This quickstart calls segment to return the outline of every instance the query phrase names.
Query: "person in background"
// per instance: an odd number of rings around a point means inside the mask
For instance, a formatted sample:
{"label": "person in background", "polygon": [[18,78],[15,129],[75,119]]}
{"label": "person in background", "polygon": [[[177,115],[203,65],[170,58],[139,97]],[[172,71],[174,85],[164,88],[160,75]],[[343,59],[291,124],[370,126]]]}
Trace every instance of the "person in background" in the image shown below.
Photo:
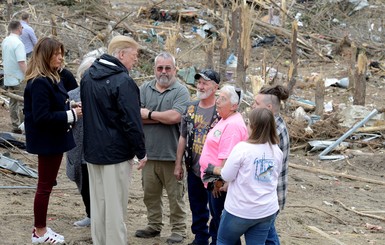
{"label": "person in background", "polygon": [[80,90],[82,106],[84,112],[83,123],[83,133],[84,158],[87,163],[89,178],[91,206],[91,232],[94,245],[127,245],[127,228],[125,223],[127,218],[127,209],[132,171],[135,156],[140,160],[137,169],[142,169],[147,161],[144,136],[140,111],[139,89],[133,79],[129,76],[129,72],[137,61],[139,45],[135,40],[130,37],[119,35],[112,38],[108,45],[108,53],[95,60],[91,66],[84,74],[80,83]]}
{"label": "person in background", "polygon": [[219,119],[216,111],[215,100],[215,94],[219,87],[220,79],[219,74],[215,71],[210,69],[206,69],[195,75],[197,91],[197,100],[190,103],[183,115],[180,130],[180,134],[177,151],[174,174],[178,181],[184,179],[184,170],[182,165],[183,157],[186,165],[187,175],[187,187],[192,218],[192,223],[191,228],[192,232],[195,236],[194,241],[188,245],[208,245],[208,241],[210,237],[208,224],[210,216],[208,205],[208,195],[201,179],[199,160],[205,139],[209,130],[213,128]]}
{"label": "person in background", "polygon": [[34,203],[34,228],[32,234],[32,243],[37,244],[50,243],[55,244],[64,243],[64,237],[55,232],[46,225],[49,200],[53,186],[56,185],[56,180],[64,152],[72,149],[75,145],[71,130],[72,127],[75,123],[82,115],[81,107],[75,105],[71,110],[67,92],[60,82],[60,77],[57,71],[63,59],[64,49],[63,44],[52,38],[45,37],[39,40],[33,53],[27,69],[25,79],[27,83],[24,94],[24,103],[26,146],[27,152],[38,155],[38,180]]}
{"label": "person in background", "polygon": [[135,236],[143,238],[148,238],[159,236],[163,225],[162,220],[162,192],[164,187],[167,192],[170,209],[171,236],[167,238],[167,243],[181,243],[186,235],[186,214],[184,196],[185,187],[184,180],[177,180],[174,175],[174,171],[179,134],[179,124],[183,113],[190,98],[187,88],[178,81],[176,77],[176,72],[175,59],[171,54],[163,52],[159,54],[155,59],[155,79],[145,83],[140,87],[140,96],[142,108],[141,113],[142,120],[144,124],[144,129],[149,161],[143,169],[142,174],[142,182],[144,193],[144,203],[147,208],[147,213],[148,225],[143,229],[136,230]]}
{"label": "person in background", "polygon": [[21,21],[20,21],[23,28],[23,31],[20,37],[21,40],[25,47],[26,57],[29,58],[30,58],[31,55],[34,47],[36,44],[38,40],[33,29],[29,24],[29,20],[30,16],[28,13],[24,12],[23,12],[21,16]]}
{"label": "person in background", "polygon": [[[67,155],[66,173],[69,179],[75,182],[81,195],[83,202],[85,207],[86,217],[81,220],[74,222],[74,226],[79,227],[89,227],[91,222],[90,217],[91,217],[90,206],[89,179],[87,165],[84,159],[83,144],[83,120],[82,118],[78,120],[73,128],[73,134],[76,145],[76,147],[71,150],[67,152],[66,157]],[[96,57],[86,57],[81,63],[78,68],[77,73],[77,80],[80,81],[84,73],[91,65],[95,61]],[[81,104],[80,97],[80,87],[77,88],[68,92],[69,98],[72,104]]]}
{"label": "person in background", "polygon": [[[24,86],[22,82],[24,78],[27,67],[26,59],[26,55],[24,45],[20,40],[20,35],[22,34],[23,30],[21,23],[18,21],[11,21],[8,25],[8,30],[10,33],[3,41],[1,45],[2,49],[2,53],[4,73],[4,84],[9,92],[19,95],[22,95],[24,90]],[[14,133],[22,133],[22,130],[18,127],[24,122],[23,113],[23,103],[11,97],[9,103],[9,108],[11,121],[12,131]]]}
{"label": "person in background", "polygon": [[[266,108],[272,111],[274,115],[276,124],[276,128],[279,139],[279,147],[283,153],[283,157],[282,170],[280,173],[278,180],[277,192],[279,205],[279,211],[283,211],[286,201],[287,197],[288,179],[288,162],[290,150],[290,143],[289,134],[284,120],[280,115],[280,111],[281,101],[286,100],[289,96],[289,92],[287,88],[280,85],[269,87],[263,87],[255,97],[255,101],[252,108]],[[280,243],[278,235],[275,226],[275,222],[273,222],[266,241],[266,245],[279,245]]]}
{"label": "person in background", "polygon": [[281,171],[283,156],[281,151],[278,146],[279,140],[276,130],[275,120],[272,112],[265,108],[259,108],[251,111],[249,118],[249,137],[247,141],[238,143],[231,152],[223,168],[209,164],[205,172],[208,175],[220,175],[228,184],[227,194],[219,228],[217,245],[235,245],[244,233],[246,245],[264,245],[267,236],[279,208],[276,190],[279,175]]}
{"label": "person in background", "polygon": [[201,177],[205,183],[205,187],[207,188],[209,199],[209,207],[213,222],[210,231],[212,238],[211,244],[215,245],[217,241],[217,234],[220,222],[220,218],[222,213],[226,196],[226,190],[227,184],[223,185],[223,180],[213,180],[213,181],[203,178],[204,170],[211,164],[215,166],[223,167],[231,151],[236,144],[247,139],[248,137],[246,125],[241,114],[237,111],[242,100],[242,92],[231,85],[226,85],[220,89],[219,94],[216,100],[216,109],[221,119],[207,135],[199,162],[200,164]]}

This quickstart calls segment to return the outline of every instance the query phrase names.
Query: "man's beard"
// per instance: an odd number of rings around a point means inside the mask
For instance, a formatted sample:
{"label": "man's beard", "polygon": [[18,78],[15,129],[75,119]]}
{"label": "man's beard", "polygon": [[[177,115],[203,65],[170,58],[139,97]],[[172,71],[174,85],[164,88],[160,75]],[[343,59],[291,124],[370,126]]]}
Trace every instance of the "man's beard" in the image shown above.
{"label": "man's beard", "polygon": [[205,92],[203,92],[197,91],[197,98],[203,100],[201,99],[205,99],[207,98],[212,94],[213,90],[211,89]]}
{"label": "man's beard", "polygon": [[175,80],[174,76],[173,78],[172,76],[169,80],[168,76],[161,75],[161,77],[160,75],[158,79],[157,79],[159,84],[166,87],[170,86]]}

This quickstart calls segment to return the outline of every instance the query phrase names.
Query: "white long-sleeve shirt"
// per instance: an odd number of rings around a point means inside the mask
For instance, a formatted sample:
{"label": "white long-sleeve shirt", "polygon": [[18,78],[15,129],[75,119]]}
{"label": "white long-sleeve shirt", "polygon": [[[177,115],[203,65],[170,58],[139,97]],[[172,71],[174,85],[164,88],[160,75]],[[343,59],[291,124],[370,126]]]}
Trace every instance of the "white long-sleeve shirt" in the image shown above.
{"label": "white long-sleeve shirt", "polygon": [[282,152],[277,145],[261,144],[251,144],[247,142],[240,142],[234,147],[221,171],[222,178],[229,183],[229,185],[224,207],[230,213],[241,218],[252,219],[260,219],[271,215],[278,211],[279,208],[276,188],[277,188],[278,179],[282,166]]}

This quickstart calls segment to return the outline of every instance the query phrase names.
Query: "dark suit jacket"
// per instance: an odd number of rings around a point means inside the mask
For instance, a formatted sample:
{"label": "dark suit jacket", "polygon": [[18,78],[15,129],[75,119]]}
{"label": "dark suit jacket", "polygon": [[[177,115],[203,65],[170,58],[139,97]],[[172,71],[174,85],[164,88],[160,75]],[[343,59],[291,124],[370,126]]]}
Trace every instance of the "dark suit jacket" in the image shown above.
{"label": "dark suit jacket", "polygon": [[60,78],[61,78],[61,82],[66,90],[68,92],[78,87],[78,84],[74,76],[71,72],[72,71],[67,70],[66,68],[62,68],[59,72]]}
{"label": "dark suit jacket", "polygon": [[69,104],[68,95],[61,82],[59,84],[52,82],[49,78],[43,77],[39,77],[28,81],[24,93],[24,104],[25,126],[26,141],[27,151],[34,154],[45,155],[57,154],[65,152],[71,149],[75,146],[74,140],[70,129],[70,125],[67,121],[67,115],[66,111],[70,109]]}

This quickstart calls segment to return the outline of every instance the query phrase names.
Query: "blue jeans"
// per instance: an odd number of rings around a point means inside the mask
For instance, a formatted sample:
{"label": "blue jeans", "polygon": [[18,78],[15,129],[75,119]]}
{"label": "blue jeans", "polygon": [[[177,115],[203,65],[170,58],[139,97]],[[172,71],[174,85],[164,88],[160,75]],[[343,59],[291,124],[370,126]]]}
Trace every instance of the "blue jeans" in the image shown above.
{"label": "blue jeans", "polygon": [[211,243],[212,245],[216,245],[217,243],[217,236],[221,218],[222,212],[224,209],[224,204],[227,192],[221,192],[221,196],[217,198],[214,198],[210,186],[207,188],[209,206],[211,217],[212,217],[210,225],[210,234],[212,238],[212,242]]}
{"label": "blue jeans", "polygon": [[265,244],[266,245],[280,245],[280,241],[275,227],[275,216],[274,220],[271,225],[270,228]]}
{"label": "blue jeans", "polygon": [[222,216],[220,225],[218,233],[218,238],[217,245],[234,245],[238,242],[240,237],[244,234],[246,243],[248,245],[264,245],[269,231],[272,223],[273,223],[276,216],[276,214],[263,218],[259,219],[246,219],[235,216],[231,214],[224,210]]}
{"label": "blue jeans", "polygon": [[208,223],[210,216],[208,205],[208,195],[206,190],[200,177],[196,176],[192,170],[188,170],[187,175],[187,184],[189,200],[190,205],[190,209],[192,213],[192,223],[191,228],[192,232],[195,236],[194,243],[201,245],[208,245],[208,241],[210,237]]}

